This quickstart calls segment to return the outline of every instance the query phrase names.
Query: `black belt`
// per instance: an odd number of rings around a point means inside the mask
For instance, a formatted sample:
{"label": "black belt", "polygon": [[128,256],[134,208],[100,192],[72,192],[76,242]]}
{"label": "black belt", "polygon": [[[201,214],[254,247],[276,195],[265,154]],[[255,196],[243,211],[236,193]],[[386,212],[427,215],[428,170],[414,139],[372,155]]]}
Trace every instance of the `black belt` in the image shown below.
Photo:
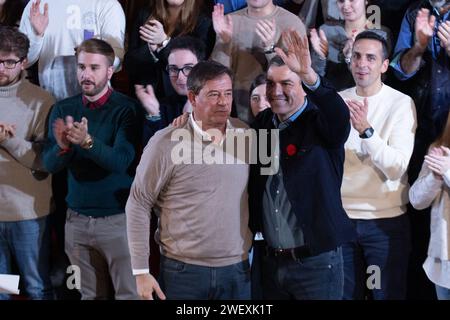
{"label": "black belt", "polygon": [[268,256],[284,258],[291,258],[295,260],[297,260],[305,258],[312,256],[312,255],[308,246],[299,246],[301,247],[283,249],[277,248],[277,249],[266,246],[266,255]]}

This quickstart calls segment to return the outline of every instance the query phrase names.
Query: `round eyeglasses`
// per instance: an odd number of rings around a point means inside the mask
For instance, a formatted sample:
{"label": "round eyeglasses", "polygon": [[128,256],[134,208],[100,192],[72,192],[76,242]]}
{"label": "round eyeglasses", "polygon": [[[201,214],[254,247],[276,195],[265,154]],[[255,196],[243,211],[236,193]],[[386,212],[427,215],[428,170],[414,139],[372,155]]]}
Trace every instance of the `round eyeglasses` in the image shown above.
{"label": "round eyeglasses", "polygon": [[181,68],[176,67],[178,66],[173,65],[169,65],[165,68],[168,73],[170,77],[178,77],[180,71],[187,77],[193,68],[193,65],[186,65]]}

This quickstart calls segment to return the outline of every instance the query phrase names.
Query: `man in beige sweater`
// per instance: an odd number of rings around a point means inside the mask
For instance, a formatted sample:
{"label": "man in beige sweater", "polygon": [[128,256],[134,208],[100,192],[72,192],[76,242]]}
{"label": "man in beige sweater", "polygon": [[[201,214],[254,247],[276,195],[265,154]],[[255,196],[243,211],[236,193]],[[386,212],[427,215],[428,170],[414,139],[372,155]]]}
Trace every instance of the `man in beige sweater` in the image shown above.
{"label": "man in beige sweater", "polygon": [[[49,251],[50,239],[47,224],[47,216],[50,211],[50,200],[51,196],[50,177],[41,171],[40,148],[45,136],[45,124],[48,112],[55,100],[50,94],[21,77],[22,72],[25,68],[29,42],[25,35],[9,27],[0,27],[0,274],[11,274],[11,263],[14,259],[21,275],[26,293],[32,299],[52,299],[53,295],[49,277]],[[0,295],[0,299],[8,299],[8,295]]]}
{"label": "man in beige sweater", "polygon": [[297,16],[284,9],[273,4],[273,0],[247,0],[247,7],[225,16],[223,6],[219,4],[215,6],[212,16],[214,28],[216,35],[216,43],[210,58],[219,62],[230,68],[233,72],[234,76],[233,82],[234,96],[238,117],[248,123],[252,118],[249,103],[249,91],[252,81],[261,73],[266,71],[269,60],[274,57],[274,46],[281,46],[281,31],[291,28],[295,30],[302,36],[306,34],[304,24]]}
{"label": "man in beige sweater", "polygon": [[[248,207],[247,184],[249,173],[249,165],[241,155],[236,155],[233,146],[234,137],[247,134],[246,125],[237,119],[229,119],[232,100],[231,70],[213,61],[198,63],[191,71],[188,78],[188,98],[194,110],[187,122],[179,128],[168,127],[157,132],[149,141],[139,164],[126,207],[128,237],[133,271],[135,275],[139,295],[145,299],[153,299],[153,291],[162,299],[250,299],[250,278],[248,256],[252,235],[248,226]],[[149,248],[150,214],[152,207],[159,216],[159,225],[156,237],[162,254],[159,286],[149,269]]]}
{"label": "man in beige sweater", "polygon": [[[351,60],[351,70],[356,86],[339,93],[347,101],[350,111],[352,128],[345,146],[344,176],[342,186],[343,205],[348,215],[356,224],[357,238],[355,242],[343,246],[344,266],[344,299],[364,299],[367,289],[372,289],[373,299],[404,299],[406,294],[406,280],[410,242],[409,220],[405,213],[408,200],[407,168],[413,149],[416,124],[415,105],[410,97],[382,83],[381,76],[387,69],[389,64],[385,38],[372,31],[364,31],[355,38]],[[369,273],[371,281],[365,281]]]}

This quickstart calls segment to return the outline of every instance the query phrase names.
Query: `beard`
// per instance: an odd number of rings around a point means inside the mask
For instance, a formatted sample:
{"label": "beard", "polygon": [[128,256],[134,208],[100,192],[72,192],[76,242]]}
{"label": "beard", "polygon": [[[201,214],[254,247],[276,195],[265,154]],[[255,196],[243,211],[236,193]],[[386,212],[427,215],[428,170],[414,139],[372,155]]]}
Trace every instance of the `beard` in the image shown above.
{"label": "beard", "polygon": [[0,74],[0,87],[4,87],[12,85],[19,81],[21,76],[19,74],[15,76],[13,76],[5,74]]}
{"label": "beard", "polygon": [[[82,91],[82,93],[86,96],[95,96],[101,92],[104,89],[108,82],[108,80],[106,79],[97,84],[96,83],[89,80],[85,80],[80,83]],[[90,87],[85,87],[87,85]]]}

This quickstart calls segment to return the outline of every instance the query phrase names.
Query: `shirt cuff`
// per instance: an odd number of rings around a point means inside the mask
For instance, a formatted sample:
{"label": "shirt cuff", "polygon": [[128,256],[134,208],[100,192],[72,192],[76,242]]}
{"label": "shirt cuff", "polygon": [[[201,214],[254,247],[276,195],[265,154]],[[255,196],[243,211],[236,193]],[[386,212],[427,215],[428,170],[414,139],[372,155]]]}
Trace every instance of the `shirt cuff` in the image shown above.
{"label": "shirt cuff", "polygon": [[383,148],[384,143],[386,142],[378,135],[377,131],[374,131],[373,135],[369,138],[361,139],[363,145],[365,149],[369,154],[370,155],[374,155]]}
{"label": "shirt cuff", "polygon": [[450,187],[450,169],[446,171],[443,176],[444,181],[446,185]]}
{"label": "shirt cuff", "polygon": [[390,64],[390,65],[395,71],[399,79],[403,81],[409,79],[415,75],[422,66],[423,64],[423,59],[418,69],[412,73],[408,74],[404,72],[401,66],[401,58],[406,51],[406,50],[395,56]]}
{"label": "shirt cuff", "polygon": [[314,85],[311,86],[307,85],[304,81],[303,83],[309,90],[313,91],[318,90],[316,89],[320,86],[321,82],[320,77],[319,75]]}
{"label": "shirt cuff", "polygon": [[148,274],[150,273],[150,270],[148,269],[133,269],[132,271],[133,275],[137,275]]}

